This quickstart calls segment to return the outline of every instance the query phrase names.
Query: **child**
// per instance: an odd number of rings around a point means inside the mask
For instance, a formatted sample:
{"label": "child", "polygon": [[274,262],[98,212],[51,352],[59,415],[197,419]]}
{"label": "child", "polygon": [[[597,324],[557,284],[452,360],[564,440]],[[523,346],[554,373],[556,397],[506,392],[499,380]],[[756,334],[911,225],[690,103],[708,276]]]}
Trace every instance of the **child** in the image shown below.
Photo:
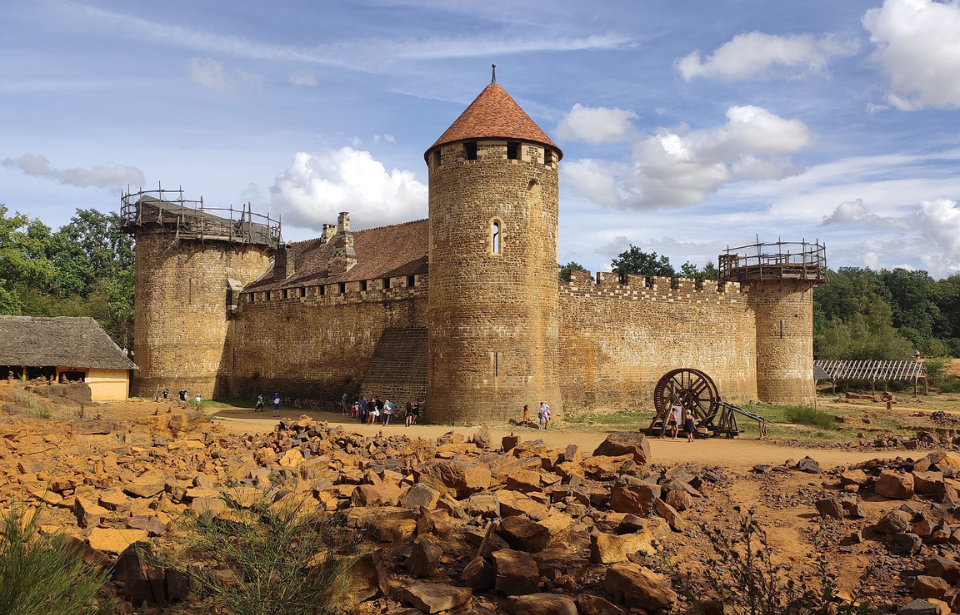
{"label": "child", "polygon": [[528,405],[524,404],[523,408],[522,420],[522,424],[525,428],[529,426],[530,419],[530,415]]}
{"label": "child", "polygon": [[255,412],[259,411],[262,412],[264,411],[264,402],[262,394],[258,395],[257,401],[255,405]]}

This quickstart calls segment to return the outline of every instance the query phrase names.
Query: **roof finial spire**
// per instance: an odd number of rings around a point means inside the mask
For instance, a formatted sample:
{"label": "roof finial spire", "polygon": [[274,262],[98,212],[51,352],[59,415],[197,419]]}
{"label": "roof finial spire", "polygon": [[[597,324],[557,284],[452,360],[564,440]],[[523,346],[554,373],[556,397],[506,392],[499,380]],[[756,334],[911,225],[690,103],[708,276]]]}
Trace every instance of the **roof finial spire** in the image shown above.
{"label": "roof finial spire", "polygon": [[496,84],[496,64],[492,64],[492,77],[491,84]]}

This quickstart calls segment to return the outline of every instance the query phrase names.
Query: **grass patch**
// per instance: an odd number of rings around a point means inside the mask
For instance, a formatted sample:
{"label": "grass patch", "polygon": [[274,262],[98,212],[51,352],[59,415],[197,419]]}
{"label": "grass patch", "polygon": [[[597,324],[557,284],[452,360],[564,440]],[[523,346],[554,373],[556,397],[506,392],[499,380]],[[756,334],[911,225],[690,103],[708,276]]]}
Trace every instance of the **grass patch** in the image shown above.
{"label": "grass patch", "polygon": [[612,426],[623,427],[647,426],[652,418],[653,409],[648,412],[628,411],[623,410],[610,413],[584,413],[571,416],[566,414],[563,418],[565,423],[575,427],[608,427]]}
{"label": "grass patch", "polygon": [[796,424],[813,426],[825,430],[834,430],[839,426],[834,416],[809,406],[785,406],[783,409],[783,415],[787,422]]}

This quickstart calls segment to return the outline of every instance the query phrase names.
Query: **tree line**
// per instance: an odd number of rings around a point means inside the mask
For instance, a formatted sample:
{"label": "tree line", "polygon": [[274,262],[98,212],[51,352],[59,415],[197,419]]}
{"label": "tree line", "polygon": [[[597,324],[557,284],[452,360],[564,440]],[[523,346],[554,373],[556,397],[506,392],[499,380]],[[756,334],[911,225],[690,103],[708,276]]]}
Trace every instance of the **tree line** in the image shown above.
{"label": "tree line", "polygon": [[[821,359],[894,360],[912,359],[916,350],[926,357],[960,357],[960,273],[936,281],[925,271],[913,271],[901,268],[873,270],[868,268],[842,267],[828,272],[827,283],[814,289],[814,353]],[[686,261],[678,271],[672,266],[668,257],[631,245],[611,261],[611,270],[621,275],[640,275],[695,279],[698,285],[718,279],[718,271],[711,261],[702,268]],[[568,280],[570,270],[584,270],[577,262],[570,262],[561,267],[561,277]]]}
{"label": "tree line", "polygon": [[78,209],[68,224],[55,231],[38,219],[18,213],[10,214],[6,206],[0,204],[0,314],[40,316],[89,316],[95,318],[119,346],[130,350],[133,346],[134,294],[134,240],[122,231],[118,213],[105,214],[93,209]]}

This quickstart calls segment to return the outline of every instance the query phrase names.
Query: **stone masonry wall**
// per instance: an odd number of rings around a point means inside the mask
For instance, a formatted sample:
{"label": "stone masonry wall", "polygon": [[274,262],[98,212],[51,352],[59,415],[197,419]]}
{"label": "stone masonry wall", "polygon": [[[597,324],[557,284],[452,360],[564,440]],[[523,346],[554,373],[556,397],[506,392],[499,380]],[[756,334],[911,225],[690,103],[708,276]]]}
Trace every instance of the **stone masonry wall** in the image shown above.
{"label": "stone masonry wall", "polygon": [[668,371],[678,368],[701,369],[714,380],[722,397],[736,403],[757,398],[755,317],[746,293],[735,283],[724,284],[721,293],[714,288],[696,290],[692,280],[678,280],[678,288],[671,290],[669,278],[654,278],[653,287],[646,287],[644,276],[628,276],[627,284],[620,284],[617,274],[598,274],[599,282],[594,284],[588,272],[574,271],[569,282],[560,284],[561,325],[560,330],[560,367],[563,377],[561,388],[567,413],[600,412],[651,407],[654,385]]}
{"label": "stone masonry wall", "polygon": [[426,276],[417,276],[413,287],[404,286],[405,278],[392,280],[390,289],[384,290],[382,280],[369,280],[366,291],[361,290],[361,282],[345,283],[345,293],[341,294],[337,284],[325,286],[323,296],[319,287],[290,288],[286,299],[280,291],[273,291],[268,301],[266,292],[242,293],[238,316],[233,320],[222,360],[217,395],[225,398],[269,396],[279,392],[284,399],[297,400],[329,409],[345,392],[352,396],[358,393],[364,373],[384,330],[390,328],[426,327]]}
{"label": "stone masonry wall", "polygon": [[[466,160],[463,143],[442,146],[440,165],[429,151],[430,247],[430,305],[428,410],[431,420],[451,423],[496,421],[519,417],[523,404],[536,408],[539,401],[547,401],[557,416],[563,412],[558,379],[558,340],[557,243],[558,191],[556,162],[544,162],[544,146],[522,143],[518,159],[508,159],[507,141],[480,140],[476,160]],[[500,254],[492,250],[492,227],[498,221],[501,233]]]}
{"label": "stone masonry wall", "polygon": [[815,399],[813,375],[813,290],[810,282],[793,280],[773,280],[751,283],[750,302],[757,315],[757,354],[759,359],[757,368],[758,394],[761,400],[773,403],[796,404],[812,404]]}
{"label": "stone masonry wall", "polygon": [[134,372],[131,394],[151,398],[159,391],[169,388],[174,395],[182,386],[192,397],[199,393],[206,399],[213,395],[228,328],[228,279],[245,285],[267,270],[272,252],[264,247],[213,241],[180,240],[164,229],[138,231],[136,240],[135,291],[135,360],[140,369]]}

